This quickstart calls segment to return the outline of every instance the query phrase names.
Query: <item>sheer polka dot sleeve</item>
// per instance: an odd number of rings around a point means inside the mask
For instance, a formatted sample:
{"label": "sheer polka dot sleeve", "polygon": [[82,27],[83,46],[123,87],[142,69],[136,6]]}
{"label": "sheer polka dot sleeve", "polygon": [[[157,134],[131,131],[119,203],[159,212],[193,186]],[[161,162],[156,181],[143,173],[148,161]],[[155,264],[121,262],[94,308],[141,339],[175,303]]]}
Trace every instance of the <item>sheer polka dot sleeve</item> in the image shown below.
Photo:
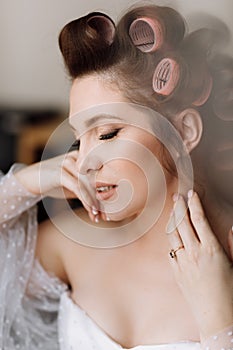
{"label": "sheer polka dot sleeve", "polygon": [[35,205],[41,198],[27,191],[17,180],[14,174],[23,165],[15,164],[6,175],[0,174],[0,350],[36,350],[40,349],[47,350],[59,350],[57,327],[57,317],[60,299],[60,295],[67,286],[64,285],[53,276],[46,275],[35,259],[35,251],[38,231],[37,214],[37,209]]}
{"label": "sheer polka dot sleeve", "polygon": [[210,337],[203,342],[202,343],[202,350],[233,350],[233,325],[232,325],[227,328],[216,334]]}
{"label": "sheer polka dot sleeve", "polygon": [[17,171],[25,165],[19,164],[14,164],[6,175],[0,174],[0,230],[6,229],[10,223],[11,219],[16,218],[25,211],[32,207],[39,201],[40,201],[41,197],[33,194],[29,192],[23,186],[17,179],[14,175],[15,171]]}

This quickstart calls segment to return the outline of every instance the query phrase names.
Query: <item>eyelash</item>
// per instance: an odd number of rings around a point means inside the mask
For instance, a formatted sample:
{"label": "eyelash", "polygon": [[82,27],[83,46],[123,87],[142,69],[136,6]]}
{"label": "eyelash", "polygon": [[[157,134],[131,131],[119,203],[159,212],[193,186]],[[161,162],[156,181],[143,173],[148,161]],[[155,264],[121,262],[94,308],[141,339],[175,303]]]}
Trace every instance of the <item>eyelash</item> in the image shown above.
{"label": "eyelash", "polygon": [[99,140],[106,140],[114,138],[116,135],[117,137],[118,132],[122,129],[119,128],[117,129],[116,129],[109,133],[100,135],[99,138]]}
{"label": "eyelash", "polygon": [[[118,133],[121,129],[119,128],[109,133],[103,134],[99,136],[99,140],[108,140],[114,138]],[[80,140],[76,140],[72,145],[71,147],[72,151],[74,149],[79,150],[80,146]]]}

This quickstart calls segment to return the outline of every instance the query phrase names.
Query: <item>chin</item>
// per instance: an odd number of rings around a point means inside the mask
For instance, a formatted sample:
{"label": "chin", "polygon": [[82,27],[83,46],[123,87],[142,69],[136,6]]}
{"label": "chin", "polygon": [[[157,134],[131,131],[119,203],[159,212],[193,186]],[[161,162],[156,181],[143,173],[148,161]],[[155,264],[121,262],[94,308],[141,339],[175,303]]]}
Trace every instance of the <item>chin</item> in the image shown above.
{"label": "chin", "polygon": [[123,223],[124,221],[128,222],[133,220],[139,215],[137,211],[133,210],[135,211],[124,209],[126,210],[118,211],[120,212],[115,212],[110,214],[106,213],[107,215],[110,219],[110,221],[119,222]]}
{"label": "chin", "polygon": [[127,203],[127,200],[123,201],[107,202],[102,202],[101,205],[101,211],[102,211],[109,217],[111,221],[118,222],[124,221],[125,220],[129,221],[135,219],[145,208],[146,202],[146,198],[142,198],[142,196],[135,196],[132,198]]}

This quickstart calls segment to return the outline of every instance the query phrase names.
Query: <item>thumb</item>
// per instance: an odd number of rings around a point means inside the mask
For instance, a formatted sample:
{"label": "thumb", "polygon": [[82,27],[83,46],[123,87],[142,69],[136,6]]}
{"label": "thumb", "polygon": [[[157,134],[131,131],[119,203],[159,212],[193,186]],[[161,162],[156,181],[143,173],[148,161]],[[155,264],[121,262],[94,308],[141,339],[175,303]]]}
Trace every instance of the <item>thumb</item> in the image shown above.
{"label": "thumb", "polygon": [[228,243],[229,247],[230,255],[231,260],[233,261],[233,226],[232,226],[229,231],[228,236]]}

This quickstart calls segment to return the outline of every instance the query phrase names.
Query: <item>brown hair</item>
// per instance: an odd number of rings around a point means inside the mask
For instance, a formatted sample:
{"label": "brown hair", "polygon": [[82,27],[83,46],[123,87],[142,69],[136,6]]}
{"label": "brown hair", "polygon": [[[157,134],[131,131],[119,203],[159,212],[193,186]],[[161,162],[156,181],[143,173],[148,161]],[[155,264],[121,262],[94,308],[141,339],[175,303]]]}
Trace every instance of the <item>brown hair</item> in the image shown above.
{"label": "brown hair", "polygon": [[[210,118],[213,113],[223,119],[228,117],[232,110],[232,103],[229,97],[229,91],[232,91],[233,79],[232,69],[233,65],[233,59],[223,55],[216,54],[216,46],[221,39],[221,35],[216,35],[216,30],[203,28],[187,34],[185,21],[177,11],[168,7],[151,5],[136,7],[127,12],[116,25],[115,34],[111,42],[107,41],[104,30],[100,30],[96,22],[90,23],[90,19],[94,16],[99,15],[103,16],[113,23],[107,15],[94,12],[68,23],[62,30],[59,37],[59,44],[70,78],[75,79],[84,75],[95,73],[102,75],[106,83],[115,84],[129,101],[152,108],[170,119],[177,113],[191,106],[199,110],[200,114],[206,118]],[[154,52],[146,53],[140,51],[133,43],[129,34],[129,28],[133,21],[141,17],[149,17],[156,20],[160,23],[164,41],[162,46]],[[180,68],[180,77],[179,82],[172,93],[166,97],[154,92],[152,85],[153,74],[158,63],[165,57],[170,57],[178,63]],[[213,87],[211,93],[201,106],[197,107],[194,103],[202,97],[207,75],[213,78]],[[163,152],[168,163],[167,167],[172,169],[175,175],[174,164],[164,148]]]}
{"label": "brown hair", "polygon": [[[139,103],[163,112],[167,114],[182,110],[191,105],[199,98],[203,90],[203,82],[207,72],[213,76],[214,82],[213,90],[215,102],[219,84],[221,93],[226,85],[225,80],[227,80],[227,87],[232,84],[232,59],[224,55],[213,55],[212,48],[216,47],[216,43],[222,39],[215,30],[203,28],[187,34],[184,20],[180,14],[172,8],[153,5],[133,8],[122,17],[116,27],[114,39],[110,44],[106,39],[105,33],[98,25],[98,21],[90,21],[92,17],[103,16],[114,24],[111,18],[102,13],[94,12],[70,22],[61,31],[59,37],[59,44],[68,73],[72,79],[96,72],[103,75],[117,85],[130,101]],[[129,35],[129,27],[134,20],[144,16],[158,20],[164,35],[164,43],[160,49],[153,53],[143,53],[135,47]],[[165,97],[155,93],[152,88],[152,76],[159,61],[165,57],[170,57],[176,60],[179,64],[181,72],[181,78],[174,92],[170,95]],[[222,83],[218,84],[220,77]],[[222,77],[224,71],[227,73]]]}

